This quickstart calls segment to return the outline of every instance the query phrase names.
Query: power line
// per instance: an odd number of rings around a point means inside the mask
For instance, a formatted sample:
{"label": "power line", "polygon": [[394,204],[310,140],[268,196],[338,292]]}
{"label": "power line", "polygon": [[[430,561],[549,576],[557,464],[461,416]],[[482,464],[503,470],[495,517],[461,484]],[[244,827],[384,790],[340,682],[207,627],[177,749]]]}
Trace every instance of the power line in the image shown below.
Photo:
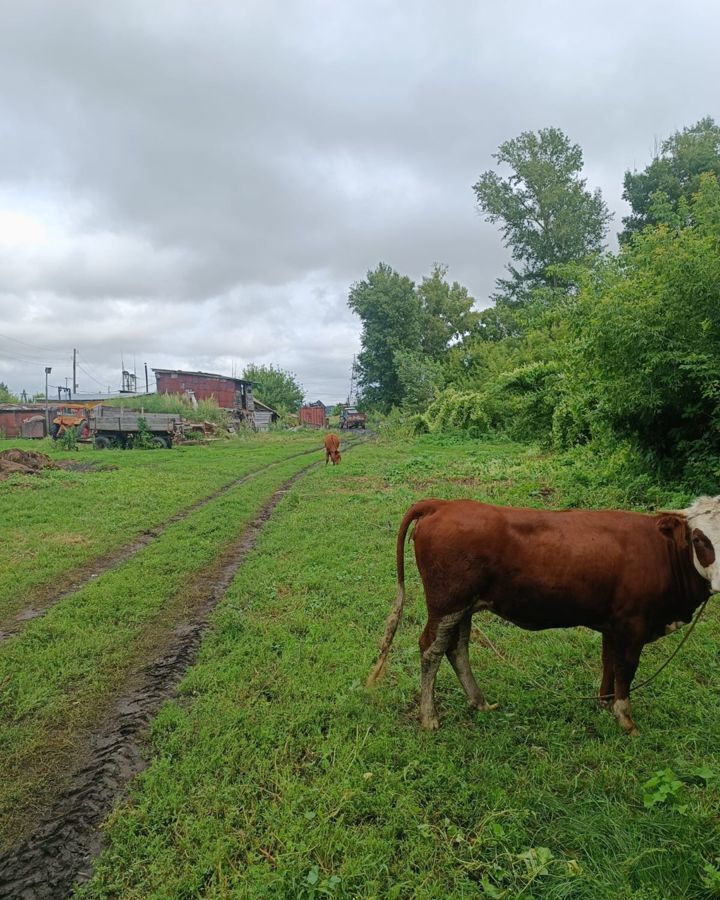
{"label": "power line", "polygon": [[39,350],[52,353],[57,352],[56,349],[52,349],[29,343],[24,341],[5,334],[0,334],[2,338]]}
{"label": "power line", "polygon": [[27,364],[41,366],[51,363],[55,365],[60,365],[68,361],[57,357],[52,358],[32,359],[17,356],[0,351],[0,359],[10,359]]}
{"label": "power line", "polygon": [[[99,380],[95,375],[91,373],[88,369],[81,366],[79,361],[78,361],[77,366],[89,377],[94,381],[101,386],[105,385],[108,382]],[[78,360],[79,360],[81,352],[77,351],[77,356]]]}
{"label": "power line", "polygon": [[77,366],[84,374],[101,387],[104,387],[106,384],[106,382],[102,382],[97,379],[92,375],[78,362]]}

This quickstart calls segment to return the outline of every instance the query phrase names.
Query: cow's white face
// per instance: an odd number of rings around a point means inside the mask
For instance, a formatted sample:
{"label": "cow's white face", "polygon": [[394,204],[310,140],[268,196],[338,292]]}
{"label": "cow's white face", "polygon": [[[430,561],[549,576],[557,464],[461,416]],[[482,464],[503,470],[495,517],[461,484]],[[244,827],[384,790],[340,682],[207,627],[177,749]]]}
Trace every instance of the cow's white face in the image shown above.
{"label": "cow's white face", "polygon": [[701,497],[690,507],[683,511],[689,526],[692,544],[694,566],[702,576],[707,579],[713,592],[720,592],[720,496],[718,497]]}

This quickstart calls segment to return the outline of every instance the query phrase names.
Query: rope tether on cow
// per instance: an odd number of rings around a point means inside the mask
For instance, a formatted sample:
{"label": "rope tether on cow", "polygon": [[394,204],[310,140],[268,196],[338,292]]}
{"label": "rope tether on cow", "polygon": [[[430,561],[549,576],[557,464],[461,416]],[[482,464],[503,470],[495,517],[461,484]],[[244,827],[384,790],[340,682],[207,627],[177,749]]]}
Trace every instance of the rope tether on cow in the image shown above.
{"label": "rope tether on cow", "polygon": [[[629,693],[635,693],[650,684],[667,666],[677,654],[690,636],[707,605],[711,595],[709,595],[699,608],[683,637],[674,650],[652,675],[637,684],[630,686]],[[475,630],[479,633],[483,645],[492,650],[496,656],[520,674],[531,684],[543,691],[567,697],[567,692],[562,692],[551,689],[531,678],[518,666],[508,659],[493,643],[482,630],[474,626]],[[594,701],[614,699],[614,694],[594,694],[577,697],[574,699]]]}

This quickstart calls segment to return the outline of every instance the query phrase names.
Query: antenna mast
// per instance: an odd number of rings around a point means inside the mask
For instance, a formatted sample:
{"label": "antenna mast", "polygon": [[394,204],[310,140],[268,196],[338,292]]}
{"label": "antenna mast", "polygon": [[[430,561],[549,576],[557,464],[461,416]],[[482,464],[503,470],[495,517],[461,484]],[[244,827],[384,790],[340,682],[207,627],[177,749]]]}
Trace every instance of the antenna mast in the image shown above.
{"label": "antenna mast", "polygon": [[347,401],[347,406],[354,406],[357,402],[358,372],[358,367],[356,358],[354,355],[351,368],[350,386]]}

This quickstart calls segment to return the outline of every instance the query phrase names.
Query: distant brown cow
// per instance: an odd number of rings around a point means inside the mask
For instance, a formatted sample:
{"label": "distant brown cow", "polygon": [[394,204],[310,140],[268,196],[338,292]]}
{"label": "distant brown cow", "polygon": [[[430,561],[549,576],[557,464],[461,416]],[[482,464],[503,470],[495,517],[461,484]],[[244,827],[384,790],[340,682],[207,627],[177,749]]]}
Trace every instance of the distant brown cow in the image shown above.
{"label": "distant brown cow", "polygon": [[382,674],[404,604],[404,542],[411,523],[416,522],[413,534],[416,561],[425,589],[428,620],[420,639],[421,661],[421,725],[434,730],[439,724],[434,699],[434,683],[442,658],[446,654],[472,706],[483,711],[494,708],[487,703],[470,668],[468,644],[473,612],[489,610],[521,627],[532,630],[584,626],[602,633],[602,676],[599,698],[611,700],[614,715],[629,734],[637,734],[628,697],[643,646],[689,622],[710,591],[720,591],[720,564],[714,547],[720,548],[720,498],[703,497],[680,513],[649,515],[620,511],[549,511],[492,506],[469,500],[450,501],[431,499],[416,503],[407,511],[399,529],[396,548],[398,595],[388,620],[379,658],[367,682],[373,685]]}
{"label": "distant brown cow", "polygon": [[326,453],[326,466],[329,460],[331,460],[333,465],[339,464],[341,460],[341,454],[339,450],[340,444],[340,440],[338,436],[332,433],[325,436],[324,441],[324,445]]}

